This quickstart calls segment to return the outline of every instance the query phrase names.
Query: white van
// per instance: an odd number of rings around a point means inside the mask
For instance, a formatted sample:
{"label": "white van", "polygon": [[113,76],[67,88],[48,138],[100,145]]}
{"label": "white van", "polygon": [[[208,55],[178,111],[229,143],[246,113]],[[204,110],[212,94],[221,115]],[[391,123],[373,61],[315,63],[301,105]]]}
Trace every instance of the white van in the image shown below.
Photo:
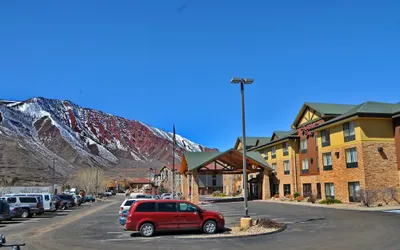
{"label": "white van", "polygon": [[44,203],[43,204],[44,211],[51,212],[53,212],[57,210],[55,206],[55,200],[53,195],[49,193],[21,193],[17,194],[9,194],[5,195],[6,197],[9,196],[39,196],[43,199],[40,200]]}

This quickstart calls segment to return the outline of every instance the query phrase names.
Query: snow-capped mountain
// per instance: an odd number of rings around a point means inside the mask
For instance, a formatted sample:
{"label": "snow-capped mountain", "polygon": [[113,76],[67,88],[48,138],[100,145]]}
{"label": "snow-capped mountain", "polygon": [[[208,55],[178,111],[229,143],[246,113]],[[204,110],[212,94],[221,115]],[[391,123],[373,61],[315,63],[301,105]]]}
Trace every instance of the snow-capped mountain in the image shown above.
{"label": "snow-capped mountain", "polygon": [[[43,174],[43,180],[53,177],[52,167],[55,160],[56,172],[54,178],[64,179],[81,167],[98,166],[106,169],[115,175],[119,174],[137,176],[141,175],[147,171],[149,167],[158,168],[172,161],[172,148],[173,134],[145,124],[139,121],[125,119],[99,111],[81,107],[69,101],[63,101],[43,98],[39,97],[20,102],[0,100],[0,172],[0,178],[7,178],[14,177],[10,169],[14,168],[16,177],[22,179],[35,178],[39,169]],[[193,142],[176,134],[177,149],[176,160],[180,162],[182,153],[186,151],[198,152],[203,151],[216,151]]]}

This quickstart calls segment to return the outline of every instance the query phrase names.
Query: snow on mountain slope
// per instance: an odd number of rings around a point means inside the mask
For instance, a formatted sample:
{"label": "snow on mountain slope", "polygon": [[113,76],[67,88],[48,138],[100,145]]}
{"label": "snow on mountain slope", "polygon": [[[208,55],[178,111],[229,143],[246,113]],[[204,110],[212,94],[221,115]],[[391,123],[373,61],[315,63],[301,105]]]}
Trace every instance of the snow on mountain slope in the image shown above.
{"label": "snow on mountain slope", "polygon": [[[3,127],[3,132],[7,131],[14,136],[36,144],[57,155],[69,163],[78,167],[91,166],[99,166],[109,168],[133,168],[163,167],[162,165],[172,162],[172,148],[173,134],[145,124],[139,121],[130,120],[92,109],[83,108],[69,101],[63,101],[38,97],[21,102],[5,101],[0,101],[0,128]],[[210,149],[176,134],[177,150],[176,158],[180,162],[183,152],[218,151],[214,149]]]}

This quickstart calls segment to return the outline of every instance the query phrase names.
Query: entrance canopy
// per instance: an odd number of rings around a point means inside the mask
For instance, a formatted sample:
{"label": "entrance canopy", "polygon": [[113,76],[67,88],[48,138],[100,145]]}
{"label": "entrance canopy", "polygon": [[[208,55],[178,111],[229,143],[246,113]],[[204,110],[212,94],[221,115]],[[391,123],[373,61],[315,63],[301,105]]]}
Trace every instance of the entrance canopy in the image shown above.
{"label": "entrance canopy", "polygon": [[[197,171],[198,174],[243,174],[243,153],[235,149],[230,149],[224,152],[186,152],[183,156],[180,172],[182,174],[189,174],[193,171]],[[261,153],[255,152],[246,152],[246,165],[247,173],[254,173],[264,171],[264,170],[273,171],[273,170],[260,154]]]}

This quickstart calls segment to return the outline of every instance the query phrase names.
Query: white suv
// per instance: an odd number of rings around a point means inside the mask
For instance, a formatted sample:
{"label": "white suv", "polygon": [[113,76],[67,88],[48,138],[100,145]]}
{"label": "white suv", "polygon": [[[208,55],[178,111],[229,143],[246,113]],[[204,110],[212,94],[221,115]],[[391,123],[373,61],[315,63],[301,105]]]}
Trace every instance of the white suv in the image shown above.
{"label": "white suv", "polygon": [[123,211],[129,210],[129,208],[133,205],[134,205],[135,202],[141,200],[149,200],[152,198],[139,198],[135,199],[125,199],[122,203],[120,207],[119,214],[120,215],[121,215]]}

